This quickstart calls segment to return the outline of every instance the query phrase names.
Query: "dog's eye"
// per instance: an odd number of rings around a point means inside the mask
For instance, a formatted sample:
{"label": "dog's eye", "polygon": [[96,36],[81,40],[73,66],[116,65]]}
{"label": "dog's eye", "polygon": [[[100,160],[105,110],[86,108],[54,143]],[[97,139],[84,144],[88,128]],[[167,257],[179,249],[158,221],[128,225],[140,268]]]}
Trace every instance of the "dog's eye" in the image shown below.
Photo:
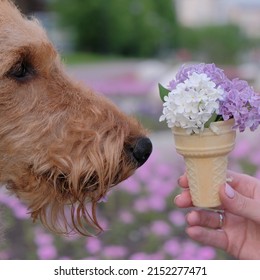
{"label": "dog's eye", "polygon": [[34,74],[34,70],[33,70],[32,66],[24,61],[22,61],[13,66],[7,75],[14,79],[18,81],[25,81],[29,78]]}

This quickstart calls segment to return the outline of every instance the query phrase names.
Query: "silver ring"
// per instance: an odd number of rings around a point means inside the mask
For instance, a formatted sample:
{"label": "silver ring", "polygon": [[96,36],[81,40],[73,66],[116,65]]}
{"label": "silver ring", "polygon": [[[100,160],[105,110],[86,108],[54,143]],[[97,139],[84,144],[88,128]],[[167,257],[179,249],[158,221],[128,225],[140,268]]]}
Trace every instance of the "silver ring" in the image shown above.
{"label": "silver ring", "polygon": [[219,213],[219,228],[222,228],[224,223],[224,213]]}

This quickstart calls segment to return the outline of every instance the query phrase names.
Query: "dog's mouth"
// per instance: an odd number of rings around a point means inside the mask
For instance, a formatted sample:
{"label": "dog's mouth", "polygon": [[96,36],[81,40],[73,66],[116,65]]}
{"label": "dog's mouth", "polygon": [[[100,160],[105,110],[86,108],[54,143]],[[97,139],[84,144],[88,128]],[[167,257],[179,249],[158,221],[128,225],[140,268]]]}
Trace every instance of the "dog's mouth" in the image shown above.
{"label": "dog's mouth", "polygon": [[125,145],[124,150],[125,158],[126,158],[125,162],[120,162],[115,166],[102,171],[97,169],[90,172],[85,172],[78,177],[77,181],[73,181],[72,174],[52,169],[39,176],[51,186],[55,188],[65,202],[65,200],[73,201],[82,200],[82,196],[90,198],[97,201],[106,195],[107,191],[125,180],[133,174],[135,170],[144,164],[152,153],[152,144],[149,138],[143,137],[137,140],[133,146]]}
{"label": "dog's mouth", "polygon": [[[51,230],[58,232],[65,233],[71,230],[87,236],[89,232],[85,226],[90,226],[98,231],[102,231],[102,227],[100,227],[97,220],[96,211],[98,204],[107,194],[109,190],[132,175],[136,169],[143,165],[149,157],[152,151],[152,144],[150,140],[144,136],[134,141],[132,146],[128,145],[124,145],[122,151],[123,155],[114,156],[114,160],[113,164],[104,156],[100,162],[96,164],[79,161],[73,161],[69,168],[60,164],[60,167],[50,166],[44,170],[47,164],[37,165],[30,165],[27,170],[28,174],[28,178],[21,179],[10,182],[9,187],[12,191],[16,192],[19,197],[29,204],[30,213],[34,220],[38,219]],[[66,213],[70,208],[69,218]],[[30,199],[33,193],[34,199]],[[56,220],[61,221],[57,225]]]}

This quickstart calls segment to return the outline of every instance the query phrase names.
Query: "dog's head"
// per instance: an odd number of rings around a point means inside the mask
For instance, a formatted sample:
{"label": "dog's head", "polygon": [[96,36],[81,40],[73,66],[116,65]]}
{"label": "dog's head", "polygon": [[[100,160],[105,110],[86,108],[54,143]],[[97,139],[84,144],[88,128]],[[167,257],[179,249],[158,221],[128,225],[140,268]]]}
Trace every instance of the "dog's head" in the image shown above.
{"label": "dog's head", "polygon": [[146,132],[135,119],[127,116],[102,95],[97,94],[90,89],[85,88],[68,77],[63,69],[59,56],[53,47],[39,23],[35,19],[27,20],[8,0],[0,0],[0,152],[0,181],[7,184],[8,188],[28,204],[29,211],[34,219],[40,218],[44,225],[54,231],[66,233],[70,231],[74,231],[84,234],[88,233],[85,226],[89,225],[100,231],[96,215],[97,202],[104,197],[110,188],[129,177],[139,167],[147,160],[152,150],[152,144],[146,136]]}

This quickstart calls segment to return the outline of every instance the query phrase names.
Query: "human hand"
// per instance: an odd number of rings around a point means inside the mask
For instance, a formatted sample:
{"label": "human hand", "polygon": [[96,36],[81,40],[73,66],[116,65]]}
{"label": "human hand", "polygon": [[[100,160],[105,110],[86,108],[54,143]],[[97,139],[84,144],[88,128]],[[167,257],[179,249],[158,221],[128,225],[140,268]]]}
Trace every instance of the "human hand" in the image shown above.
{"label": "human hand", "polygon": [[[220,188],[220,197],[224,211],[224,218],[222,227],[220,221],[221,216],[218,212],[203,210],[193,210],[187,214],[186,220],[188,225],[185,232],[193,239],[199,242],[225,250],[228,253],[239,259],[260,259],[260,181],[250,176],[233,172],[229,172],[227,176],[233,180]],[[178,207],[183,208],[193,207],[189,190],[187,177],[185,174],[179,178],[179,185],[183,188],[182,193],[175,197],[175,203]]]}

